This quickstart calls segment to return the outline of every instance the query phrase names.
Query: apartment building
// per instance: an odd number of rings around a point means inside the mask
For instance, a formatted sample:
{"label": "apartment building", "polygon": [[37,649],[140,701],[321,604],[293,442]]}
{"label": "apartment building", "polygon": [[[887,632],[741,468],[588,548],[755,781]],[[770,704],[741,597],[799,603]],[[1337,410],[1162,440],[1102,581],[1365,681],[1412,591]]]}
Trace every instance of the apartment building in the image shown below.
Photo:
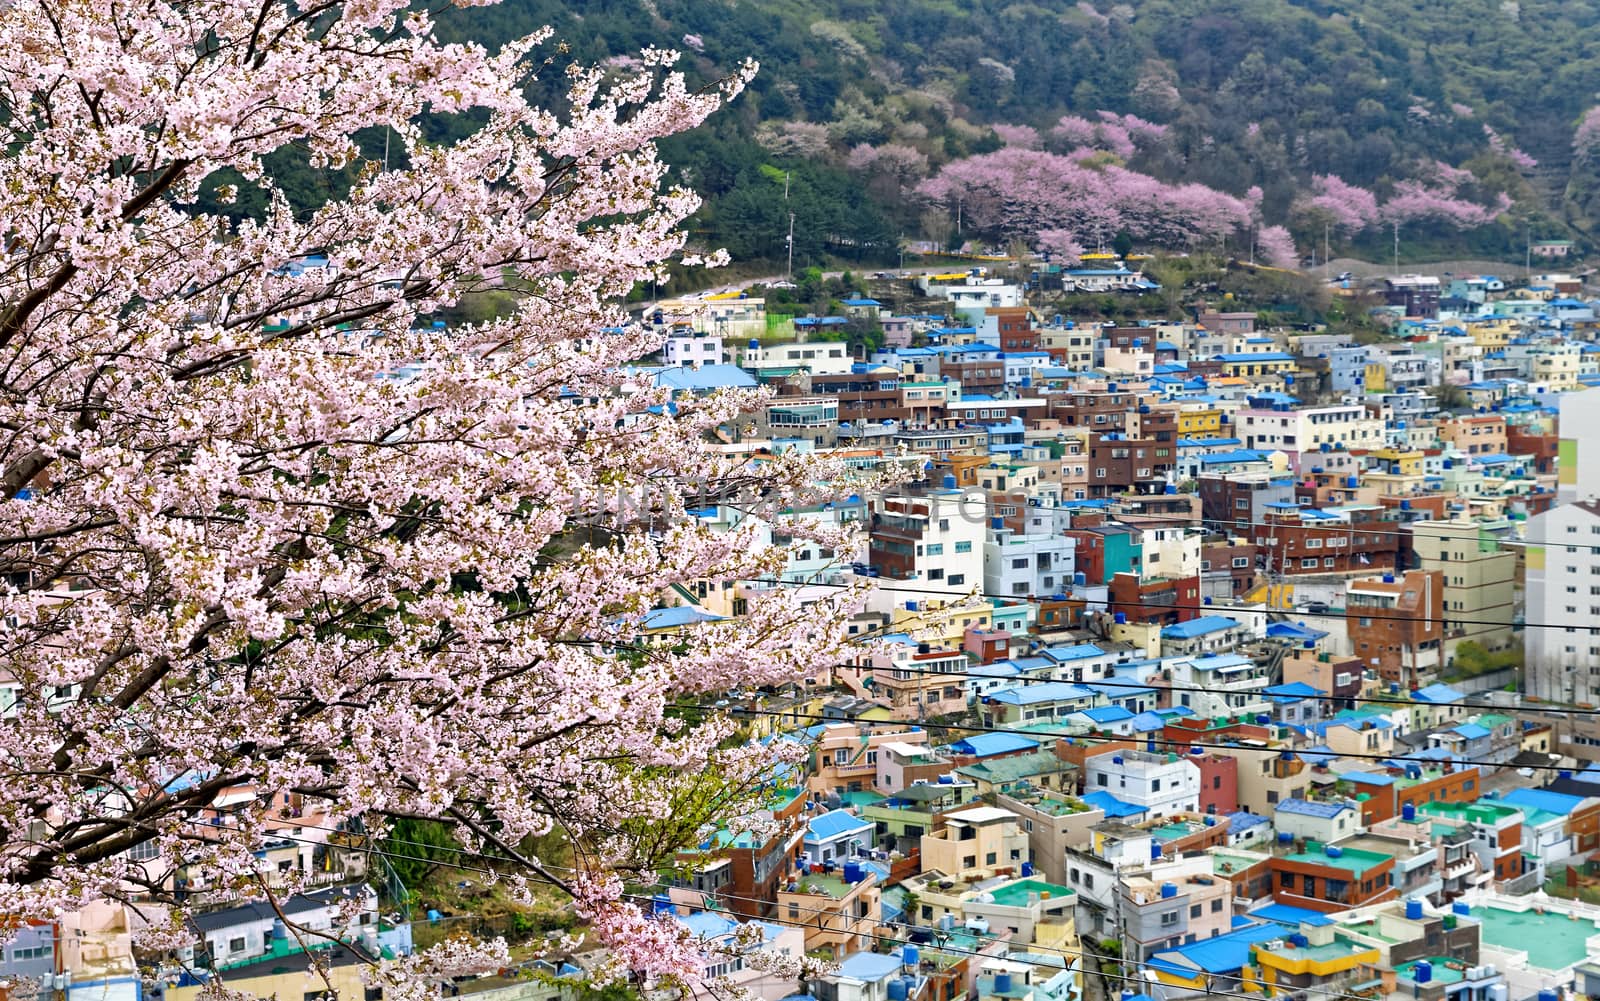
{"label": "apartment building", "polygon": [[997,526],[991,528],[985,540],[983,552],[983,591],[991,595],[1037,596],[1061,593],[1070,589],[1075,569],[1076,539],[1056,534],[1023,534]]}
{"label": "apartment building", "polygon": [[1020,872],[1023,864],[1031,861],[1028,833],[1023,830],[1021,818],[1011,811],[991,806],[975,806],[943,815],[944,829],[921,836],[920,840],[921,864],[924,870],[937,870],[960,880],[970,877],[984,878]]}
{"label": "apartment building", "polygon": [[1442,667],[1444,600],[1443,573],[1431,570],[1407,571],[1401,578],[1391,575],[1347,581],[1345,599],[1348,631],[1353,652],[1386,681],[1393,681],[1418,689]]}
{"label": "apartment building", "polygon": [[869,562],[884,578],[926,584],[932,596],[944,596],[966,589],[979,590],[983,581],[984,505],[970,501],[948,483],[954,477],[947,477],[947,488],[918,497],[883,497],[872,502],[870,517]]}
{"label": "apartment building", "polygon": [[1510,649],[1518,642],[1512,631],[1515,602],[1517,552],[1503,544],[1495,525],[1481,521],[1429,521],[1414,522],[1409,526],[1411,547],[1421,570],[1439,573],[1442,585],[1441,603],[1444,621],[1443,656],[1448,664],[1461,643],[1471,641],[1491,651]]}
{"label": "apartment building", "polygon": [[1133,750],[1096,754],[1086,759],[1084,767],[1085,801],[1102,809],[1107,809],[1106,796],[1125,809],[1124,815],[1136,815],[1144,819],[1160,818],[1179,813],[1193,813],[1199,810],[1200,770],[1191,760],[1175,753],[1160,753]]}
{"label": "apartment building", "polygon": [[1218,937],[1232,930],[1233,910],[1233,886],[1229,879],[1206,872],[1165,878],[1158,882],[1144,875],[1126,877],[1118,883],[1116,907],[1124,960],[1136,964],[1145,963],[1155,952]]}
{"label": "apartment building", "polygon": [[[1544,701],[1600,705],[1600,497],[1573,503],[1564,504],[1529,518],[1526,524],[1526,619],[1542,626],[1524,633],[1526,674],[1529,694]],[[1564,482],[1568,475],[1567,454],[1577,455],[1564,438],[1561,474]],[[1600,467],[1600,454],[1589,456],[1590,464]]]}

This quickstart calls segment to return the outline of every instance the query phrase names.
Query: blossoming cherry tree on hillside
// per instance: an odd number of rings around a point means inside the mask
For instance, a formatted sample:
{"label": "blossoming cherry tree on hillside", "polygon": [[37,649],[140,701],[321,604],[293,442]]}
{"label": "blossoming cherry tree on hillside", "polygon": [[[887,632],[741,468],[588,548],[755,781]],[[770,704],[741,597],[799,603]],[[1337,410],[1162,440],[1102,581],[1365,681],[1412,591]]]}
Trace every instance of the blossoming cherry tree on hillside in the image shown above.
{"label": "blossoming cherry tree on hillside", "polygon": [[[652,873],[703,824],[737,824],[759,797],[771,760],[734,740],[727,718],[673,712],[702,693],[790,679],[837,659],[842,598],[802,607],[785,587],[750,597],[748,615],[684,629],[670,648],[635,649],[642,618],[671,587],[770,575],[784,558],[747,528],[714,535],[683,515],[680,484],[802,501],[831,473],[795,458],[756,467],[708,448],[707,433],[754,403],[748,395],[678,402],[622,369],[656,345],[650,334],[620,331],[619,300],[681,254],[694,194],[669,185],[653,141],[696,125],[739,91],[754,67],[695,91],[658,51],[614,75],[572,66],[560,116],[523,98],[530,73],[556,73],[537,34],[497,52],[436,41],[429,14],[402,0],[297,5],[281,0],[13,0],[0,18],[0,216],[6,232],[0,255],[0,640],[11,706],[0,726],[0,913],[42,919],[102,898],[167,901],[173,918],[143,931],[145,944],[170,945],[186,932],[177,887],[258,896],[268,885],[256,852],[285,823],[382,832],[393,817],[445,821],[473,864],[493,865],[515,894],[558,886],[624,969],[689,984],[705,959],[675,923],[650,920],[622,889],[628,875]],[[311,211],[295,211],[263,162],[292,146],[317,170],[348,171],[349,191]],[[430,978],[501,962],[493,948],[455,949],[378,968],[391,998],[436,995]],[[514,291],[516,309],[477,324],[438,329],[431,317],[487,285]],[[422,141],[422,115],[463,116],[464,139],[445,146]],[[598,501],[646,488],[655,506],[630,520]],[[371,127],[390,130],[386,163],[350,138]],[[571,848],[559,867],[525,849],[539,837]]]}

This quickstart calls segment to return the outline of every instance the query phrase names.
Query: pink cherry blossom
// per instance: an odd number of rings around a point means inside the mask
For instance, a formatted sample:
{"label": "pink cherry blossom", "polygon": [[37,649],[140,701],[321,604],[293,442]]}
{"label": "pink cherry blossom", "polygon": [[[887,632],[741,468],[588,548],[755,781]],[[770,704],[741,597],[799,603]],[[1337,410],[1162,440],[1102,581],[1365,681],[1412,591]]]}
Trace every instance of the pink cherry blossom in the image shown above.
{"label": "pink cherry blossom", "polygon": [[997,124],[992,127],[996,134],[1005,145],[1031,149],[1039,148],[1041,140],[1038,130],[1030,126],[1020,125]]}
{"label": "pink cherry blossom", "polygon": [[1298,198],[1291,212],[1299,223],[1316,229],[1327,223],[1336,234],[1347,238],[1375,224],[1379,217],[1377,198],[1372,192],[1349,184],[1335,175],[1317,175],[1312,178],[1310,193]]}
{"label": "pink cherry blossom", "polygon": [[1097,167],[1082,164],[1073,157],[1012,147],[948,164],[936,176],[922,183],[917,190],[925,199],[953,207],[959,198],[972,225],[1004,235],[1033,239],[1043,231],[1067,228],[1081,240],[1106,240],[1125,229],[1137,238],[1160,245],[1180,248],[1219,239],[1249,223],[1249,206],[1242,200],[1199,184],[1172,185],[1113,164]]}
{"label": "pink cherry blossom", "polygon": [[[755,390],[679,398],[627,365],[660,346],[659,336],[626,322],[622,299],[675,264],[716,263],[725,255],[687,252],[684,224],[700,200],[667,180],[656,141],[703,123],[751,79],[752,64],[705,88],[674,69],[675,54],[646,48],[635,63],[569,68],[560,113],[528,104],[525,81],[563,59],[543,30],[497,50],[438,40],[427,4],[358,0],[318,10],[254,0],[155,0],[131,6],[12,0],[1,18],[0,212],[8,231],[0,256],[0,637],[12,703],[0,735],[0,909],[11,922],[50,917],[104,895],[170,898],[176,877],[217,894],[257,894],[269,879],[293,891],[308,875],[263,870],[260,848],[287,827],[302,838],[356,824],[381,836],[394,816],[447,822],[473,863],[525,900],[538,883],[565,887],[596,941],[648,976],[691,978],[697,947],[651,924],[622,892],[623,874],[651,873],[681,846],[660,821],[722,780],[727,807],[702,818],[712,824],[754,813],[779,751],[739,742],[726,715],[679,719],[677,700],[810,676],[843,658],[853,591],[805,601],[790,588],[747,588],[786,565],[753,518],[719,535],[684,513],[691,498],[754,496],[778,509],[819,503],[844,483],[844,468],[799,454],[757,464],[708,442],[765,398]],[[494,943],[385,964],[376,974],[404,1001],[437,994],[433,979],[504,962]],[[262,161],[294,146],[318,168],[352,166],[347,195],[297,213]],[[646,612],[702,589],[731,615],[684,627],[668,646],[640,648]],[[576,870],[557,870],[520,847],[558,828],[580,848]],[[202,196],[224,176],[265,208],[240,219],[213,211]],[[417,125],[423,114],[471,116],[464,140],[439,146]],[[494,287],[506,308],[472,324],[434,321]],[[381,128],[393,148],[384,160],[349,137]]]}
{"label": "pink cherry blossom", "polygon": [[1271,226],[1261,229],[1256,237],[1255,251],[1258,257],[1271,266],[1282,268],[1295,268],[1299,262],[1299,256],[1292,237],[1288,230],[1281,226]]}

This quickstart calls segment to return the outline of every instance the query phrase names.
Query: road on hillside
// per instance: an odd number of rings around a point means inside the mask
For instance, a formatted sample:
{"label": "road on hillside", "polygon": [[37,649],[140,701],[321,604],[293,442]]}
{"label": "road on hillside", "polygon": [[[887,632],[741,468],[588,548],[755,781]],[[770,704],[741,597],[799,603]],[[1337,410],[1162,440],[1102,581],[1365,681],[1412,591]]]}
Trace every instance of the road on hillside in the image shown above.
{"label": "road on hillside", "polygon": [[[847,269],[864,281],[871,281],[871,275],[879,273],[906,274],[915,276],[953,273],[979,266],[993,267],[1001,262],[962,267],[958,261],[941,266],[928,266],[899,269],[884,269],[860,271],[853,269]],[[735,292],[758,285],[770,286],[775,283],[786,280],[784,274],[745,279],[731,284],[667,297],[673,299],[704,297],[729,292]],[[643,314],[654,310],[662,299],[629,304],[628,309],[630,313]],[[824,279],[840,278],[846,270],[831,270],[822,273]]]}

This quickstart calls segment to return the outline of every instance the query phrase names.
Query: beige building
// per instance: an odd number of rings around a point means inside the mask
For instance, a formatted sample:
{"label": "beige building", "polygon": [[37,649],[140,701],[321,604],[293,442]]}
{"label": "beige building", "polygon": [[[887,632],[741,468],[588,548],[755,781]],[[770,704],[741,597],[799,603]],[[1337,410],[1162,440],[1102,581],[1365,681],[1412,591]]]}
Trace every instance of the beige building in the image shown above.
{"label": "beige building", "polygon": [[1027,836],[1035,871],[1043,878],[1054,883],[1065,883],[1067,879],[1065,849],[1088,843],[1091,837],[1091,829],[1105,819],[1103,811],[1089,806],[1076,797],[1057,793],[1014,794],[996,796],[997,806],[1016,813]]}
{"label": "beige building", "polygon": [[805,948],[808,953],[823,952],[836,960],[870,947],[874,931],[881,922],[881,892],[876,875],[867,869],[855,883],[847,882],[840,873],[812,873],[797,876],[777,892],[777,918],[790,924],[805,924]]}
{"label": "beige building", "polygon": [[923,836],[920,843],[921,863],[924,869],[936,869],[962,881],[971,877],[986,878],[1018,872],[1024,862],[1030,861],[1029,839],[1021,824],[1021,818],[1011,811],[989,806],[980,806],[944,815],[945,826],[940,832]]}
{"label": "beige building", "polygon": [[1509,649],[1516,643],[1512,631],[1517,553],[1501,547],[1493,524],[1473,521],[1424,521],[1411,524],[1413,546],[1423,570],[1438,570],[1443,578],[1444,656],[1447,662],[1454,657],[1457,645],[1470,640],[1492,651]]}

